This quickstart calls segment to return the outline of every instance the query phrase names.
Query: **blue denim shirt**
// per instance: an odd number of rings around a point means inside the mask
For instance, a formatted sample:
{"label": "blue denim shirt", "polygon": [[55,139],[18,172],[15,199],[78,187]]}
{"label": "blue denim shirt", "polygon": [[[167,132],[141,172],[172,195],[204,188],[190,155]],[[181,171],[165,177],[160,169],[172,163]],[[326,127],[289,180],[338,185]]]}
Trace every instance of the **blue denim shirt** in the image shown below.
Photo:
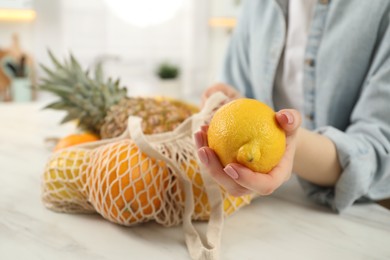
{"label": "blue denim shirt", "polygon": [[[304,126],[325,135],[335,143],[343,171],[335,187],[321,187],[303,180],[299,180],[308,196],[318,202],[330,206],[333,210],[342,211],[358,200],[376,200],[390,197],[390,25],[390,1],[386,0],[363,1],[359,0],[319,0],[315,8],[306,48],[303,86],[304,94]],[[284,48],[286,30],[287,0],[245,0],[238,25],[233,34],[227,53],[223,68],[222,81],[235,87],[245,96],[263,101],[273,107],[273,90],[277,68]]]}

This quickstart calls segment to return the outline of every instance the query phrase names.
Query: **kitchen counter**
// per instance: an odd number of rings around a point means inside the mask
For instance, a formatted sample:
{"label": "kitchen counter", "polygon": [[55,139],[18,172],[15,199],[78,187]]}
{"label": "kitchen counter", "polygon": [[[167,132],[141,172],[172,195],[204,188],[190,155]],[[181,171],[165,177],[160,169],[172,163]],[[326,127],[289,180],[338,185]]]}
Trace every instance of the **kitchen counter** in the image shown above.
{"label": "kitchen counter", "polygon": [[[49,137],[60,137],[70,133],[75,127],[71,124],[61,126],[57,125],[64,114],[56,111],[42,111],[43,103],[0,104],[0,258],[5,260],[14,259],[95,259],[156,259],[160,260],[189,259],[181,226],[167,228],[151,223],[129,228],[110,223],[98,215],[67,214],[55,213],[45,208],[40,199],[40,178],[50,152],[44,140]],[[221,259],[300,259],[354,259],[390,259],[390,211],[376,204],[366,204],[354,205],[345,212],[339,215],[313,203],[306,199],[295,178],[292,179],[271,196],[258,198],[250,204],[225,220],[221,248]],[[197,223],[196,227],[204,231],[205,223]]]}

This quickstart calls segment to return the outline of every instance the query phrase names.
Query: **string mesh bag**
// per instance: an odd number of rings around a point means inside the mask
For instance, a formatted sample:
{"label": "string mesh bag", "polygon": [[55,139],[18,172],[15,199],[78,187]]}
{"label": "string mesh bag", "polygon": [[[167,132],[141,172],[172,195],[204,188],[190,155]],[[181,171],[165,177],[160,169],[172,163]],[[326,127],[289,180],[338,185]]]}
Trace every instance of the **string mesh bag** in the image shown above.
{"label": "string mesh bag", "polygon": [[163,161],[153,159],[140,151],[136,144],[129,138],[125,136],[117,138],[84,144],[61,150],[53,154],[46,166],[43,176],[42,199],[46,207],[55,211],[69,213],[98,213],[112,222],[128,226],[152,220],[161,221],[156,217],[161,210],[168,190],[176,190],[172,187],[177,183],[169,172],[170,170]]}
{"label": "string mesh bag", "polygon": [[53,154],[46,165],[42,179],[42,199],[45,206],[53,211],[69,213],[95,213],[96,211],[92,205],[88,201],[87,173],[87,169],[90,164],[90,151],[82,148],[73,148],[59,151]]}
{"label": "string mesh bag", "polygon": [[[153,220],[166,227],[182,224],[188,249],[192,259],[218,259],[224,217],[231,214],[241,207],[249,203],[253,195],[238,197],[231,196],[215,182],[199,162],[193,137],[200,127],[208,122],[215,111],[219,106],[229,99],[221,93],[217,93],[209,98],[201,111],[186,120],[173,131],[165,133],[152,135],[143,135],[140,118],[130,117],[128,121],[128,129],[118,138],[83,144],[61,150],[54,154],[47,164],[43,179],[43,201],[48,208],[62,212],[77,213],[88,213],[97,212],[109,221],[126,226],[130,226]],[[200,220],[207,221],[207,234],[200,234],[193,225],[193,220]]]}

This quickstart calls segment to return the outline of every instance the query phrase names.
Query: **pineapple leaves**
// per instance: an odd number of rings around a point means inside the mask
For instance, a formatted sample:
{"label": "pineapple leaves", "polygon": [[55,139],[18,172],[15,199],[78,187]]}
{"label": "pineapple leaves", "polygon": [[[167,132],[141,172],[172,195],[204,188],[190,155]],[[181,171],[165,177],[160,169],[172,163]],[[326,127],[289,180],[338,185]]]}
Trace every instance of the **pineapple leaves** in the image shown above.
{"label": "pineapple leaves", "polygon": [[66,103],[62,101],[58,101],[56,102],[50,103],[50,104],[44,107],[44,109],[48,109],[63,110],[67,108],[68,107]]}
{"label": "pineapple leaves", "polygon": [[76,114],[72,114],[70,113],[68,114],[62,119],[60,123],[62,124],[78,119],[78,115]]}
{"label": "pineapple leaves", "polygon": [[77,119],[80,128],[94,132],[98,134],[109,109],[127,96],[127,88],[121,87],[119,79],[114,82],[111,78],[105,80],[102,65],[100,62],[94,68],[93,74],[91,77],[88,71],[84,70],[73,54],[62,61],[56,58],[52,52],[48,49],[48,54],[52,63],[52,67],[40,64],[45,76],[40,80],[39,89],[50,92],[57,96],[59,100],[44,107],[50,109],[63,110],[67,112],[67,116],[62,121],[62,123]]}
{"label": "pineapple leaves", "polygon": [[95,81],[101,84],[102,84],[104,80],[103,77],[104,77],[103,72],[102,63],[100,62],[96,65],[95,70]]}
{"label": "pineapple leaves", "polygon": [[67,86],[55,85],[49,84],[51,83],[45,83],[47,84],[42,84],[40,87],[41,89],[55,94],[64,99],[65,99],[70,95],[72,94],[72,89],[71,89]]}
{"label": "pineapple leaves", "polygon": [[49,54],[51,60],[55,66],[56,66],[57,70],[63,70],[64,68],[59,61],[58,61],[50,50],[48,50],[48,54]]}

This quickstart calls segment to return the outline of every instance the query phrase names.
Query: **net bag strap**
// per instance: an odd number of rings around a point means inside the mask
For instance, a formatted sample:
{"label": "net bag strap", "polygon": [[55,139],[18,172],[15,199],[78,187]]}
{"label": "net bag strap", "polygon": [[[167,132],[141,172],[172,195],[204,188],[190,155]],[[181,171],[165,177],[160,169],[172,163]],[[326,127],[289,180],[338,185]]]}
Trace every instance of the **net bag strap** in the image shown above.
{"label": "net bag strap", "polygon": [[216,93],[208,99],[202,110],[185,121],[177,128],[173,132],[150,136],[146,137],[142,132],[141,119],[136,117],[130,117],[128,121],[128,130],[132,138],[138,147],[145,153],[153,158],[165,161],[177,174],[178,179],[181,183],[185,193],[185,205],[183,217],[183,227],[185,234],[185,239],[189,253],[192,259],[208,259],[210,260],[219,259],[220,244],[223,225],[223,201],[221,191],[217,184],[206,171],[204,167],[200,165],[201,172],[210,205],[210,216],[207,228],[206,239],[206,244],[202,242],[200,235],[192,223],[191,216],[194,210],[194,202],[192,184],[188,178],[183,176],[180,169],[177,165],[175,161],[161,154],[156,148],[151,145],[151,141],[156,143],[165,141],[171,138],[180,138],[184,133],[193,137],[193,133],[198,130],[210,116],[213,110],[219,106],[223,102],[228,98],[221,93]]}

